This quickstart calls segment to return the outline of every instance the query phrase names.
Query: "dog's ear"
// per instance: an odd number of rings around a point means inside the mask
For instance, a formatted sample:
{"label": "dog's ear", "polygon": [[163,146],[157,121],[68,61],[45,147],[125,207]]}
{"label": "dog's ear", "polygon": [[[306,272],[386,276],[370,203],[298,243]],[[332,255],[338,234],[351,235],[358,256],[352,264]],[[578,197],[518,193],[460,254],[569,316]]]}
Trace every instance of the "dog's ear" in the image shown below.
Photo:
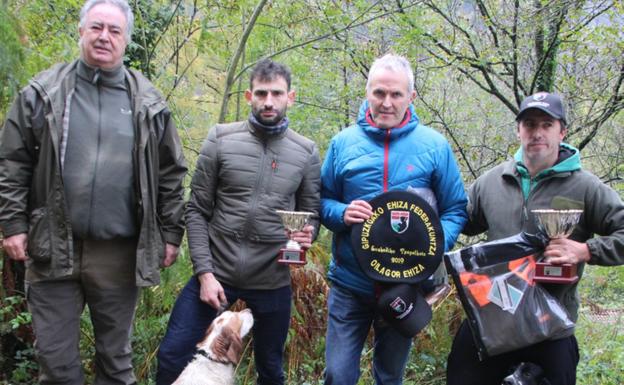
{"label": "dog's ear", "polygon": [[229,361],[236,365],[239,362],[243,352],[242,341],[239,335],[231,329],[226,328],[231,331],[229,338],[229,345],[227,350],[226,355]]}
{"label": "dog's ear", "polygon": [[229,325],[225,325],[221,330],[221,333],[217,336],[212,345],[212,352],[216,355],[216,359],[222,362],[231,362],[237,365],[242,354],[242,342],[240,336]]}

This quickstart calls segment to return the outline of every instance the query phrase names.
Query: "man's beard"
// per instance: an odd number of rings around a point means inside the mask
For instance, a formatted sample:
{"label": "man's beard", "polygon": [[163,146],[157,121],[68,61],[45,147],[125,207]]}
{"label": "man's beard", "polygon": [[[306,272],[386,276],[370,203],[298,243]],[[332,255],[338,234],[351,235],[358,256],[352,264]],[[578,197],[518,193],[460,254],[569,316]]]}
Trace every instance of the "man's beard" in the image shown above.
{"label": "man's beard", "polygon": [[258,109],[252,109],[252,113],[256,120],[261,124],[269,126],[273,126],[277,124],[282,121],[285,115],[285,111],[281,111],[273,108],[272,110],[276,114],[270,118],[266,118],[261,115],[261,113],[266,110],[264,108]]}

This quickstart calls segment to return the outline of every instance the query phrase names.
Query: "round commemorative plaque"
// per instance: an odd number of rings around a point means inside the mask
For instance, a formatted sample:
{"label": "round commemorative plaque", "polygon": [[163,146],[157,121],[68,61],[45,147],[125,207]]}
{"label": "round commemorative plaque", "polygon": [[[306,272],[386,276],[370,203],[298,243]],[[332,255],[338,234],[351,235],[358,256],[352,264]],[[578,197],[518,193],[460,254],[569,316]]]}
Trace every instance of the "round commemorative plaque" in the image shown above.
{"label": "round commemorative plaque", "polygon": [[432,275],[441,262],[444,251],[444,237],[437,212],[422,198],[414,193],[406,191],[390,191],[373,198],[369,203],[372,207],[373,215],[362,223],[352,226],[351,241],[360,266],[369,277],[376,281],[394,283],[418,283]]}

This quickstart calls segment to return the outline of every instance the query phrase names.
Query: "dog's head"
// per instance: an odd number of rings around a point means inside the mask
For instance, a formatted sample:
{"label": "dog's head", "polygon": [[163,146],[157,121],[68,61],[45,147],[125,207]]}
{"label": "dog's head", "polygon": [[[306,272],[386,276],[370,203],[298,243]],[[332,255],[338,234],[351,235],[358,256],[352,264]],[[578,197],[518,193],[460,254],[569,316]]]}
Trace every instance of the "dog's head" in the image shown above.
{"label": "dog's head", "polygon": [[242,340],[248,333],[253,325],[253,317],[250,309],[245,309],[239,312],[225,311],[214,320],[208,329],[205,338],[197,344],[197,349],[206,351],[210,358],[219,362],[237,364],[240,359],[242,352]]}
{"label": "dog's head", "polygon": [[522,362],[514,368],[512,373],[503,379],[502,385],[550,385],[550,383],[547,379],[543,370],[540,366],[530,362]]}

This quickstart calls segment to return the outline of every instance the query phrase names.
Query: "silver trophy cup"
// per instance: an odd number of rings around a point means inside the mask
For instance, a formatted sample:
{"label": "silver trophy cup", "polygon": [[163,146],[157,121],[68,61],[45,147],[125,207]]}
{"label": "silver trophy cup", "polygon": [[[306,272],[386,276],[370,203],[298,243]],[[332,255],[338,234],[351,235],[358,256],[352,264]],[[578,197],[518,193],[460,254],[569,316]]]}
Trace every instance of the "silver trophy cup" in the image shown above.
{"label": "silver trophy cup", "polygon": [[[580,218],[584,210],[567,210],[540,209],[531,211],[536,217],[540,228],[550,239],[567,238],[573,231]],[[578,281],[577,270],[577,266],[572,264],[562,264],[556,265],[545,262],[537,262],[534,281],[544,283],[556,283],[569,284]]]}
{"label": "silver trophy cup", "polygon": [[[276,212],[280,217],[285,228],[289,233],[289,237],[292,232],[301,231],[308,221],[310,217],[314,215],[314,214],[310,212],[292,211],[276,210]],[[278,255],[278,263],[302,265],[306,263],[305,255],[305,251],[298,242],[291,239],[289,239],[284,248],[281,249]]]}

